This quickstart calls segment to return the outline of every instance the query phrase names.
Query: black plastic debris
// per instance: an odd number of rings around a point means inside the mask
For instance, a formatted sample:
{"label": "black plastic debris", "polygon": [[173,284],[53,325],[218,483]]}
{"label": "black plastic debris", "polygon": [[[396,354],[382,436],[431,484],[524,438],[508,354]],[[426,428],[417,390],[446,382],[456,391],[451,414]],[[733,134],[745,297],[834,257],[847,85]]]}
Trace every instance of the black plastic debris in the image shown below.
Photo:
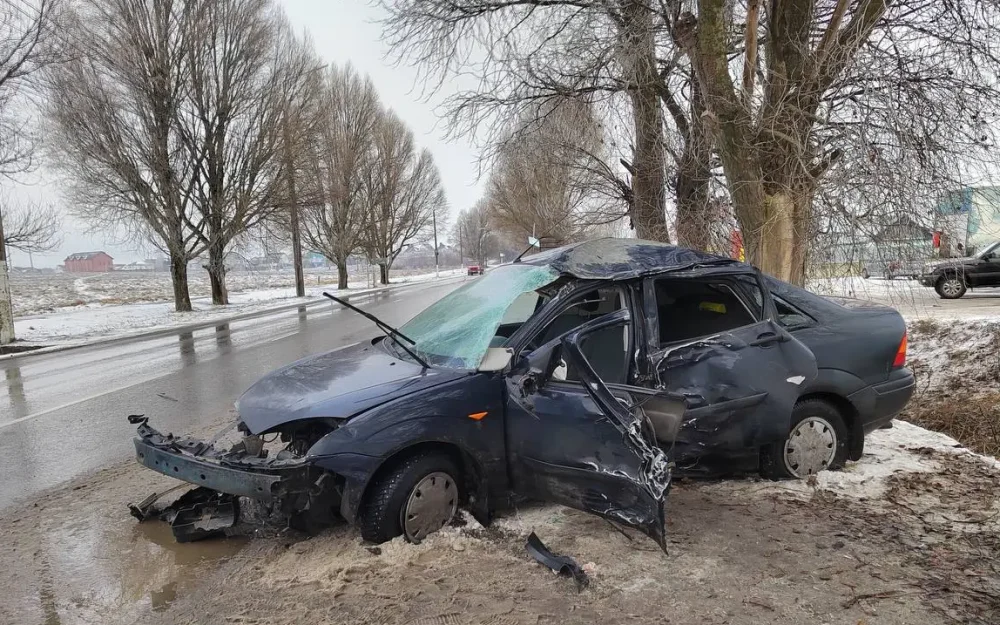
{"label": "black plastic debris", "polygon": [[589,586],[589,578],[580,566],[571,557],[558,555],[551,552],[537,536],[533,531],[527,538],[526,549],[535,560],[562,576],[573,578],[576,583],[578,592]]}
{"label": "black plastic debris", "polygon": [[128,506],[131,515],[141,522],[145,521],[151,518],[159,516],[159,511],[153,507],[156,501],[160,498],[161,494],[154,492],[137,504],[135,503],[129,503]]}
{"label": "black plastic debris", "polygon": [[162,508],[157,508],[154,503],[163,496],[175,489],[161,493],[154,493],[137,504],[129,504],[130,513],[140,521],[156,518],[170,524],[173,535],[179,543],[191,542],[226,535],[226,531],[234,527],[238,519],[238,505],[236,496],[219,492],[208,488],[198,487],[185,493],[170,505]]}
{"label": "black plastic debris", "polygon": [[187,487],[187,484],[181,484],[160,492],[154,492],[138,503],[129,503],[128,508],[133,517],[142,522],[152,518],[160,518],[163,510],[155,506],[156,502],[163,497],[182,488]]}
{"label": "black plastic debris", "polygon": [[222,493],[201,486],[184,494],[164,510],[160,518],[169,523],[175,538],[179,543],[191,542],[224,535],[226,530],[234,526],[237,520],[237,498],[233,495]]}

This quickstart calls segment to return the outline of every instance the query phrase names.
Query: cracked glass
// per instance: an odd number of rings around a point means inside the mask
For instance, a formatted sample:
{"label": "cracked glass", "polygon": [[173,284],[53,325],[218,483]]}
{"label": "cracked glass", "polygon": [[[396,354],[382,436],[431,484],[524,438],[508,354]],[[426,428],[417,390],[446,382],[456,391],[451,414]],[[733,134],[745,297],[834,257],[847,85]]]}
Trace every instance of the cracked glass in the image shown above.
{"label": "cracked glass", "polygon": [[[431,365],[452,368],[476,369],[479,365],[497,334],[497,330],[512,304],[523,294],[532,292],[555,281],[559,274],[548,266],[517,265],[500,266],[453,291],[424,310],[400,328],[400,332],[416,342],[410,348]],[[398,357],[409,358],[402,350],[388,345]]]}

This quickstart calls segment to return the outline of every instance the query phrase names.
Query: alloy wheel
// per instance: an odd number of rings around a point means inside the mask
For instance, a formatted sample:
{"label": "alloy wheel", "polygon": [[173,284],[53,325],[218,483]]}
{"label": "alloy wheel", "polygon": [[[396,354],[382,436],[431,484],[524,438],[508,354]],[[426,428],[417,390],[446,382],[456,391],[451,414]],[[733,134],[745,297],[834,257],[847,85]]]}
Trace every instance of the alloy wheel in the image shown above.
{"label": "alloy wheel", "polygon": [[941,290],[944,295],[948,297],[956,297],[961,293],[962,285],[960,281],[956,278],[950,278],[943,281],[941,285]]}

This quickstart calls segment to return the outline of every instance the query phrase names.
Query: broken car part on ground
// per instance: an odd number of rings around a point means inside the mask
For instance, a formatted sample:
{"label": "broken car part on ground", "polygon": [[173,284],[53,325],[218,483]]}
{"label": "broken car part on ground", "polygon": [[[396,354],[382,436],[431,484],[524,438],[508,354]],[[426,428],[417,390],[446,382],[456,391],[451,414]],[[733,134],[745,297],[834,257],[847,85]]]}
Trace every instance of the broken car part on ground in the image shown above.
{"label": "broken car part on ground", "polygon": [[745,263],[681,248],[638,240],[602,239],[543,252],[497,268],[451,292],[398,329],[375,321],[393,340],[383,336],[297,361],[260,379],[236,402],[242,441],[225,450],[210,442],[160,434],[143,420],[135,442],[138,462],[151,469],[212,490],[263,502],[304,528],[316,528],[340,518],[358,526],[365,540],[379,543],[399,535],[416,542],[447,523],[461,504],[484,524],[514,496],[555,502],[637,528],[664,545],[664,506],[673,470],[700,475],[759,470],[770,477],[804,477],[860,457],[865,434],[887,423],[909,401],[915,381],[905,365],[905,325],[896,310],[864,303],[828,300],[763,275]]}

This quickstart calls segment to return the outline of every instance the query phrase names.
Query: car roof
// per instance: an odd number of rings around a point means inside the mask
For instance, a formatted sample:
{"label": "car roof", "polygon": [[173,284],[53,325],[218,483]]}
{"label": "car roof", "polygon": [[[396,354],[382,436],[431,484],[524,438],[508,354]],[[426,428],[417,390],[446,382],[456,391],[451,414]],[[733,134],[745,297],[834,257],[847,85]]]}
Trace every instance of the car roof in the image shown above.
{"label": "car roof", "polygon": [[706,274],[719,267],[729,267],[743,271],[752,270],[751,266],[732,259],[699,251],[658,242],[638,239],[601,238],[543,251],[523,258],[520,262],[531,265],[548,266],[560,273],[570,275],[580,279],[598,279],[625,280],[648,275],[687,270],[693,270],[693,274],[702,273],[696,270],[704,268]]}

